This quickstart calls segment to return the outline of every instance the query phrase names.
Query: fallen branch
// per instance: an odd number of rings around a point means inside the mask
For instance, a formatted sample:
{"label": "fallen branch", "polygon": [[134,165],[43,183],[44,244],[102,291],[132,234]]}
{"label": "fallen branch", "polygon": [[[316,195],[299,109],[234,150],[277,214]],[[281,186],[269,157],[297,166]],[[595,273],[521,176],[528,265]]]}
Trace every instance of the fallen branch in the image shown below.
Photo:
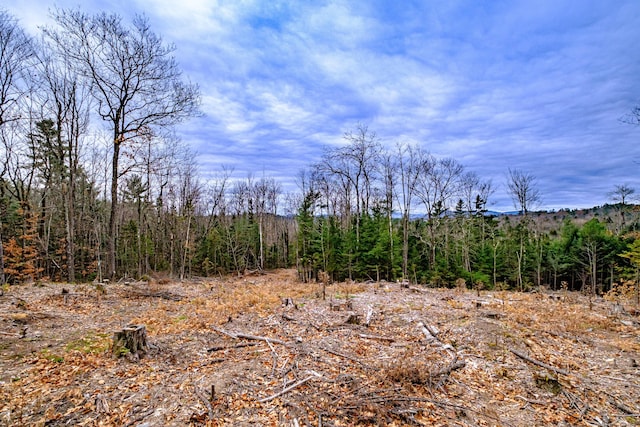
{"label": "fallen branch", "polygon": [[541,400],[537,400],[529,399],[525,397],[520,395],[516,395],[515,397],[519,398],[530,404],[543,405],[547,405],[550,403]]}
{"label": "fallen branch", "polygon": [[377,340],[382,341],[394,342],[395,340],[394,338],[381,336],[364,334],[359,334],[359,337],[365,339]]}
{"label": "fallen branch", "polygon": [[630,415],[634,414],[635,411],[618,402],[614,399],[610,397],[609,402],[610,403],[625,414]]}
{"label": "fallen branch", "polygon": [[342,357],[349,360],[353,361],[362,365],[363,363],[362,361],[354,357],[344,353],[334,350],[330,348],[319,346],[318,348],[331,354]]}
{"label": "fallen branch", "polygon": [[438,336],[440,331],[434,326],[430,326],[429,324],[424,324],[424,326],[432,336],[441,342],[441,341]]}
{"label": "fallen branch", "polygon": [[437,331],[433,330],[433,328],[432,327],[428,327],[422,322],[418,322],[417,325],[425,337],[428,343],[435,340],[439,342],[441,341],[437,338]]}
{"label": "fallen branch", "polygon": [[265,403],[270,401],[285,394],[294,389],[300,386],[314,378],[321,378],[321,375],[316,372],[311,371],[311,375],[285,388],[281,391],[265,398],[257,400],[261,403]]}
{"label": "fallen branch", "polygon": [[223,330],[214,326],[210,326],[212,327],[210,328],[219,333],[227,336],[233,339],[237,339],[238,338],[237,335],[234,334]]}
{"label": "fallen branch", "polygon": [[264,342],[278,344],[287,346],[291,344],[284,341],[278,339],[241,333],[232,333],[216,327],[215,326],[211,326],[212,329],[219,333],[230,337],[234,339],[239,339],[239,338],[251,340],[255,340],[264,341]]}
{"label": "fallen branch", "polygon": [[125,427],[130,427],[134,425],[136,425],[145,418],[150,415],[155,411],[155,407],[139,413],[135,411],[140,411],[140,408],[135,408],[130,415],[127,416],[127,418],[137,414],[137,416],[133,418],[130,418],[128,422],[122,426]]}
{"label": "fallen branch", "polygon": [[286,346],[290,344],[281,340],[267,337],[251,335],[249,334],[238,333],[235,337],[240,338],[251,340],[257,340],[264,341],[268,343],[271,343],[283,345],[285,345]]}
{"label": "fallen branch", "polygon": [[223,350],[241,348],[245,347],[254,346],[258,344],[259,343],[248,342],[250,343],[240,343],[236,345],[230,346],[217,346],[207,349],[207,352],[215,352]]}
{"label": "fallen branch", "polygon": [[525,354],[517,350],[509,348],[509,351],[521,358],[531,363],[544,368],[563,375],[570,375],[569,371],[559,368],[550,365],[540,361],[533,359]]}
{"label": "fallen branch", "polygon": [[455,370],[460,369],[466,366],[466,362],[463,360],[454,360],[451,364],[446,367],[439,370],[431,373],[431,376],[434,377],[445,375],[448,375]]}

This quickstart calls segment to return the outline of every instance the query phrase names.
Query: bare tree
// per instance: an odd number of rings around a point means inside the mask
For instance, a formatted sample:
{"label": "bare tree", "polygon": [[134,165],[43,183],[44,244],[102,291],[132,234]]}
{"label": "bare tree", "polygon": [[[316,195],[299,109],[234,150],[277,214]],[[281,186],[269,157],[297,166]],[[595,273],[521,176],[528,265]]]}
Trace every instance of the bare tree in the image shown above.
{"label": "bare tree", "polygon": [[[13,17],[4,11],[0,10],[0,133],[5,151],[2,167],[0,169],[0,181],[3,181],[8,168],[9,151],[6,147],[10,144],[6,139],[8,134],[13,132],[7,132],[6,124],[19,119],[24,112],[20,106],[28,93],[31,85],[31,77],[28,71],[32,65],[31,60],[34,56],[32,41],[26,34]],[[0,285],[5,284],[4,263],[4,254],[1,231],[2,227],[2,215],[0,215]]]}
{"label": "bare tree", "polygon": [[[374,185],[378,177],[378,166],[380,158],[381,146],[375,133],[370,131],[363,125],[358,125],[355,132],[350,131],[344,134],[344,138],[350,144],[337,150],[331,150],[327,152],[319,166],[319,171],[332,176],[340,182],[345,192],[345,198],[347,218],[354,212],[356,217],[356,241],[359,241],[359,225],[362,215],[368,213],[374,191]],[[350,211],[355,205],[355,212]]]}
{"label": "bare tree", "polygon": [[97,114],[110,125],[112,133],[111,207],[109,219],[108,254],[109,272],[112,276],[116,274],[116,250],[118,202],[118,181],[121,175],[119,168],[121,150],[124,144],[145,135],[153,128],[173,125],[198,112],[199,92],[197,86],[183,81],[179,67],[172,54],[174,47],[165,45],[160,37],[151,31],[147,19],[138,15],[130,26],[124,24],[118,15],[103,13],[91,16],[80,11],[66,10],[57,10],[53,13],[60,30],[45,29],[45,33],[73,62],[82,76],[91,83],[93,95],[97,102]]}
{"label": "bare tree", "polygon": [[472,263],[471,256],[474,249],[472,243],[472,228],[478,224],[481,226],[480,239],[480,245],[484,247],[485,239],[485,227],[486,223],[483,217],[486,211],[486,205],[490,196],[493,192],[493,187],[491,181],[483,181],[476,172],[468,171],[461,176],[460,183],[459,192],[463,206],[461,206],[466,212],[467,219],[461,228],[462,234],[462,245],[461,250],[463,263],[467,272],[471,273],[472,269]]}
{"label": "bare tree", "polygon": [[14,18],[4,11],[0,10],[0,127],[9,121],[17,120],[23,112],[19,107],[28,92],[31,81],[29,70],[33,64],[31,61],[34,57],[34,53],[32,40],[25,33]]}
{"label": "bare tree", "polygon": [[198,214],[197,209],[199,203],[202,195],[202,186],[197,177],[196,171],[197,167],[192,157],[181,160],[178,170],[178,195],[180,203],[178,212],[183,224],[183,242],[180,246],[182,251],[180,265],[180,279],[183,280],[186,276],[191,274],[191,264],[194,242],[192,229],[195,216]]}
{"label": "bare tree", "polygon": [[537,181],[534,175],[531,174],[518,169],[512,169],[510,168],[508,172],[507,185],[515,207],[520,213],[526,216],[530,210],[535,208],[540,203],[541,199],[540,193],[537,187]]}
{"label": "bare tree", "polygon": [[633,195],[635,193],[635,189],[631,187],[627,183],[623,184],[614,186],[614,190],[609,193],[609,196],[615,201],[620,203],[624,206],[627,201],[629,196]]}
{"label": "bare tree", "polygon": [[526,244],[529,238],[529,229],[530,223],[528,219],[528,211],[538,205],[541,199],[539,191],[536,185],[536,179],[532,174],[516,169],[509,169],[507,185],[515,207],[522,215],[522,221],[516,228],[518,237],[517,268],[517,279],[519,290],[524,290],[524,281],[522,275],[523,269],[526,259]]}
{"label": "bare tree", "polygon": [[[60,208],[64,213],[65,228],[67,277],[70,282],[75,281],[76,193],[77,178],[81,168],[80,162],[82,138],[86,135],[89,124],[89,113],[91,105],[90,86],[83,80],[59,46],[53,45],[43,41],[38,50],[38,68],[41,84],[38,93],[42,107],[42,115],[45,120],[52,119],[56,131],[55,138],[51,147],[60,156],[59,174],[54,181],[61,195],[63,202]],[[45,201],[43,196],[43,206]]]}
{"label": "bare tree", "polygon": [[402,248],[402,268],[403,280],[408,280],[408,263],[409,241],[409,226],[412,204],[414,200],[418,178],[421,171],[420,164],[420,160],[424,155],[419,147],[406,144],[397,144],[397,172],[399,175],[399,183],[400,191],[396,191],[402,211],[402,233],[403,237]]}
{"label": "bare tree", "polygon": [[482,214],[486,207],[489,197],[493,194],[494,190],[491,180],[483,181],[476,172],[470,171],[464,173],[460,181],[460,193],[468,214],[471,215],[475,214],[477,215]]}
{"label": "bare tree", "polygon": [[626,184],[615,185],[614,190],[609,193],[609,197],[610,197],[616,202],[620,203],[620,207],[621,221],[620,231],[624,228],[626,224],[625,215],[626,204],[629,197],[635,193],[635,189],[631,187],[625,183]]}
{"label": "bare tree", "polygon": [[450,207],[451,198],[458,193],[460,180],[464,170],[463,166],[453,158],[447,158],[437,159],[430,155],[426,155],[421,159],[420,166],[420,172],[418,176],[416,195],[425,208],[428,220],[427,225],[428,234],[427,239],[427,243],[430,249],[430,263],[432,267],[435,267],[438,240],[437,236],[442,217]]}
{"label": "bare tree", "polygon": [[265,268],[265,255],[264,251],[265,243],[265,222],[268,215],[274,217],[277,213],[278,199],[281,192],[281,186],[272,178],[268,178],[264,177],[253,183],[250,189],[250,196],[253,201],[253,208],[258,220],[259,254],[258,253],[259,269],[262,270]]}

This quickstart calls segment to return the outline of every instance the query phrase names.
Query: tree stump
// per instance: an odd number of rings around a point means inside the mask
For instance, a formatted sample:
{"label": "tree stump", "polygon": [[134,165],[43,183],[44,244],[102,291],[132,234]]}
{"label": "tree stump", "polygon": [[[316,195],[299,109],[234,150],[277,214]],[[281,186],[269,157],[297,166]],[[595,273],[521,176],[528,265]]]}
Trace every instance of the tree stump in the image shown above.
{"label": "tree stump", "polygon": [[112,349],[112,354],[117,357],[126,356],[131,356],[135,358],[139,358],[143,354],[147,352],[148,348],[146,334],[146,327],[143,325],[128,325],[120,331],[116,331],[114,334]]}

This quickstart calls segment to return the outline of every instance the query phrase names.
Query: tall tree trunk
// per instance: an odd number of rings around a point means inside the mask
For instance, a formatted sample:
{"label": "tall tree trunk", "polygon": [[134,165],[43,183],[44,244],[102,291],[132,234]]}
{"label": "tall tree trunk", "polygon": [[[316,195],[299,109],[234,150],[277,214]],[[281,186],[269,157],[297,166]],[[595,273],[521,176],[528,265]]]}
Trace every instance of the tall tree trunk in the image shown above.
{"label": "tall tree trunk", "polygon": [[138,219],[137,236],[136,234],[137,242],[137,262],[138,278],[141,278],[143,274],[143,266],[142,243],[142,226],[143,228],[142,219],[142,200],[139,195],[137,198],[137,209]]}
{"label": "tall tree trunk", "polygon": [[524,291],[523,277],[522,274],[524,259],[525,250],[524,249],[524,240],[521,236],[519,249],[517,255],[517,285],[520,292]]}
{"label": "tall tree trunk", "polygon": [[66,245],[67,267],[67,271],[68,281],[72,283],[75,282],[75,205],[75,201],[73,195],[75,191],[73,179],[75,179],[74,175],[70,173],[70,178],[69,189],[66,190],[63,196],[66,200],[66,205],[64,210],[66,229]]}
{"label": "tall tree trunk", "polygon": [[403,273],[402,272],[403,277],[403,281],[408,280],[408,257],[409,225],[409,215],[408,211],[405,211],[403,217],[403,226],[402,224],[403,232],[403,246],[402,250],[403,254],[403,263],[402,267]]}
{"label": "tall tree trunk", "polygon": [[186,267],[188,258],[189,250],[190,239],[191,219],[191,214],[189,213],[187,217],[187,224],[183,256],[181,261],[180,278],[182,281],[185,277]]}
{"label": "tall tree trunk", "polygon": [[259,221],[258,225],[259,231],[259,264],[260,270],[264,270],[264,246],[263,225],[263,214],[261,213],[259,217]]}
{"label": "tall tree trunk", "polygon": [[0,286],[2,286],[6,283],[6,279],[4,269],[4,251],[2,239],[2,231],[3,223],[2,225],[1,215],[0,217]]}
{"label": "tall tree trunk", "polygon": [[120,145],[120,135],[117,131],[114,138],[112,164],[111,200],[111,205],[109,221],[108,252],[108,266],[109,270],[106,275],[112,278],[110,279],[115,279],[116,273],[116,257],[117,225],[118,201],[118,182],[119,174],[118,169]]}

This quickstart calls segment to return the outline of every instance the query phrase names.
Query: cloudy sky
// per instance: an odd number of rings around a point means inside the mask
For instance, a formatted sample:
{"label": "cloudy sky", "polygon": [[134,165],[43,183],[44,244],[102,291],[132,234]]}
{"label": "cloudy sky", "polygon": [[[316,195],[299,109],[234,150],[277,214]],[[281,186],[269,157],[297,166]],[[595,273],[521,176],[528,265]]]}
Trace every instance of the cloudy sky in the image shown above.
{"label": "cloudy sky", "polygon": [[212,0],[58,0],[24,0],[3,6],[29,31],[36,34],[38,26],[50,24],[48,10],[55,6],[117,13],[128,19],[137,13],[146,13],[153,30],[177,46],[176,56],[187,77],[201,86],[204,115],[180,128],[180,138],[197,152],[203,177],[224,165],[233,167],[235,177],[266,176],[278,178],[286,190],[294,190],[297,172],[320,159],[324,147],[344,144],[343,134],[365,124],[388,148],[399,142],[421,144],[434,155],[454,158],[498,187],[489,208],[496,210],[513,210],[505,185],[508,167],[536,175],[544,209],[589,207],[606,203],[613,186],[626,183],[640,191],[640,127],[624,123],[624,117],[640,100],[640,0],[429,1],[363,0],[342,1]]}

